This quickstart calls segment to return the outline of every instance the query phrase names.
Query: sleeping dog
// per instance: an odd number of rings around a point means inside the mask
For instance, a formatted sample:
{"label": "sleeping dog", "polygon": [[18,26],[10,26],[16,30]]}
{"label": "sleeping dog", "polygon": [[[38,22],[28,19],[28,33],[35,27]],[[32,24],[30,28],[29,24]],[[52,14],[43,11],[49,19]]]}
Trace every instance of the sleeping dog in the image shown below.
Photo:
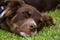
{"label": "sleeping dog", "polygon": [[[35,35],[37,32],[39,27],[39,31],[41,27],[42,27],[49,24],[50,25],[50,24],[54,24],[53,20],[51,16],[41,15],[40,12],[37,9],[29,5],[25,4],[23,1],[20,1],[20,0],[11,0],[8,2],[7,8],[3,12],[4,15],[1,18],[0,20],[3,20],[1,21],[1,24],[0,24],[2,29],[4,29],[16,33],[22,36],[29,36],[29,35]],[[45,20],[45,19],[47,19]],[[42,26],[42,25],[44,25]],[[47,18],[46,17],[47,17]],[[48,20],[48,21],[47,21]]]}

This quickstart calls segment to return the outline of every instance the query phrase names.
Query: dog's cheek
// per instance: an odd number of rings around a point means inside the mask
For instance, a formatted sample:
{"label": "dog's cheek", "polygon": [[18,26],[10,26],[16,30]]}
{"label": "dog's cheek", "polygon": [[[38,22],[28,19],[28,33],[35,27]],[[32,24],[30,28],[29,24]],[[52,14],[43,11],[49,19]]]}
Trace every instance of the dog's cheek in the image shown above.
{"label": "dog's cheek", "polygon": [[17,26],[14,30],[15,33],[19,34],[20,30]]}

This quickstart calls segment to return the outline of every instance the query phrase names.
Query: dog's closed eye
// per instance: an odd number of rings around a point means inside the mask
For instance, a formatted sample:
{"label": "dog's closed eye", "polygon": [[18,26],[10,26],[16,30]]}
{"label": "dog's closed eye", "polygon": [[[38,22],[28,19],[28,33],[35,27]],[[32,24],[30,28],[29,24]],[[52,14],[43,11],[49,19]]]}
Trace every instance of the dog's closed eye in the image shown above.
{"label": "dog's closed eye", "polygon": [[23,12],[24,17],[28,18],[32,15],[27,11],[25,12]]}

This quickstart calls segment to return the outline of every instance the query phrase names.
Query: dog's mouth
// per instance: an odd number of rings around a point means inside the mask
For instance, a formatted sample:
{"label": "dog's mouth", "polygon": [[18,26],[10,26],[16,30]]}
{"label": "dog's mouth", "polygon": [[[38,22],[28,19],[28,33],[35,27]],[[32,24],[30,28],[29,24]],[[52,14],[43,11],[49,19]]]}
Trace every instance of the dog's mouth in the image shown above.
{"label": "dog's mouth", "polygon": [[36,31],[29,33],[31,34],[27,34],[24,32],[20,32],[20,35],[23,36],[33,36],[37,34],[37,29]]}

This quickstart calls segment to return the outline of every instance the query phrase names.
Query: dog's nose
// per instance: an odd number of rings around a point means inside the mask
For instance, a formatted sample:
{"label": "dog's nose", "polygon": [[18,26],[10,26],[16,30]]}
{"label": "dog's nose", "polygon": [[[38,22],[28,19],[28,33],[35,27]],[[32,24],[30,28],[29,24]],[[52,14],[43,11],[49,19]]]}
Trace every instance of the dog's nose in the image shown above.
{"label": "dog's nose", "polygon": [[35,23],[34,19],[29,19],[27,22],[30,27],[32,28],[36,28],[37,26],[36,21]]}
{"label": "dog's nose", "polygon": [[36,27],[38,26],[33,23],[31,23],[30,26],[32,28],[38,28]]}

